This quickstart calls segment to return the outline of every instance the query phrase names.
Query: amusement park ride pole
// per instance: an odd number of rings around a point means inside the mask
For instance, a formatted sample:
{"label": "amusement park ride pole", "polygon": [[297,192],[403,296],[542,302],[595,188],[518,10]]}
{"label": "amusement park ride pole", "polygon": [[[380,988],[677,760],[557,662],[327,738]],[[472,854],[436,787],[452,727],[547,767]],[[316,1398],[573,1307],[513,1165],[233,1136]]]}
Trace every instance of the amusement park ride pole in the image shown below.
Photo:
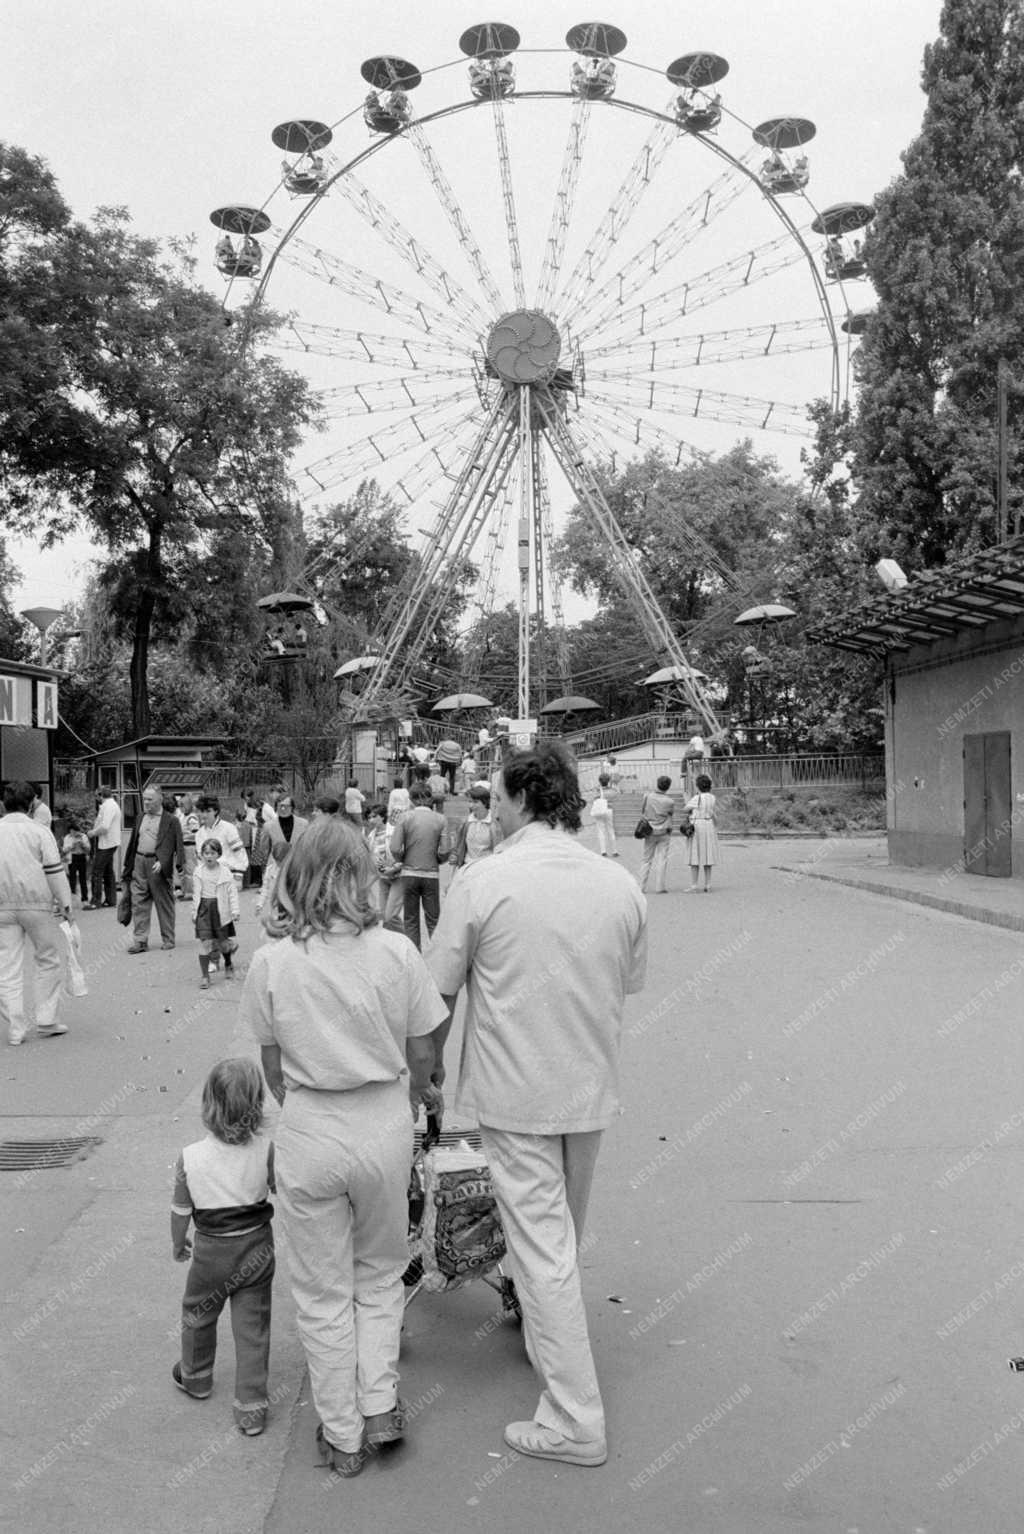
{"label": "amusement park ride pole", "polygon": [[530,681],[530,550],[532,522],[533,452],[531,421],[531,389],[524,384],[517,389],[518,407],[520,486],[518,545],[519,604],[518,625],[517,716],[521,721],[529,717]]}

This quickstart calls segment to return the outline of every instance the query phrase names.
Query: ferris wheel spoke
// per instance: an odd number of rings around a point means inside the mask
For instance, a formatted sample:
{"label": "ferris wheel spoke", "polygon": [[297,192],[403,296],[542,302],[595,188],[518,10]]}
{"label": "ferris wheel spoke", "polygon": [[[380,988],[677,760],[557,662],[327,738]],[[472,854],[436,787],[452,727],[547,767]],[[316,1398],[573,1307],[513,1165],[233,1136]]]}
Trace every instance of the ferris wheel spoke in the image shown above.
{"label": "ferris wheel spoke", "polygon": [[504,107],[506,103],[496,96],[492,103],[506,231],[515,303],[520,308],[524,308],[526,303],[525,289],[517,218]]}
{"label": "ferris wheel spoke", "polygon": [[586,287],[569,317],[573,320],[585,304],[586,324],[577,329],[581,337],[588,334],[623,306],[631,297],[664,272],[665,268],[701,236],[710,223],[750,188],[750,181],[741,168],[744,159],[736,165],[731,165],[603,283],[596,290]]}
{"label": "ferris wheel spoke", "polygon": [[[606,317],[602,329],[605,340],[611,342],[619,331],[625,328],[635,335],[650,335],[665,325],[678,324],[686,315],[739,293],[776,274],[801,263],[804,259],[803,251],[786,235],[779,235],[766,242],[636,304]],[[581,343],[595,327],[589,325],[587,331],[577,338]]]}
{"label": "ferris wheel spoke", "polygon": [[[735,574],[724,562],[712,545],[686,519],[677,519],[673,524],[673,533],[689,550],[705,571],[717,578],[725,588],[734,589],[739,583]],[[573,429],[578,439],[591,449],[593,463],[606,464],[613,475],[617,472],[617,452],[609,447],[608,432],[578,415],[573,422]],[[678,460],[673,464],[678,468]]]}
{"label": "ferris wheel spoke", "polygon": [[634,551],[625,538],[580,445],[576,440],[566,418],[541,397],[538,402],[545,421],[549,444],[578,500],[585,505],[605,538],[610,555],[612,572],[654,649],[669,663],[680,666],[682,673],[680,685],[712,736],[720,734],[721,728],[710,702],[691,675],[686,656],[643,571]]}
{"label": "ferris wheel spoke", "polygon": [[600,366],[605,377],[638,370],[649,374],[735,361],[751,361],[832,346],[832,338],[820,315],[806,320],[783,321],[748,327],[705,332],[683,336],[672,335],[629,343],[605,346],[587,351],[587,367]]}
{"label": "ferris wheel spoke", "polygon": [[651,378],[630,379],[624,376],[606,379],[599,374],[588,374],[587,399],[615,411],[637,409],[679,416],[684,412],[694,417],[806,437],[808,433],[806,406],[799,406]]}
{"label": "ferris wheel spoke", "polygon": [[609,207],[564,286],[559,298],[559,311],[568,315],[576,312],[595,283],[608,257],[653,180],[654,174],[678,133],[676,125],[660,120],[655,125],[633,162]]}
{"label": "ferris wheel spoke", "polygon": [[403,137],[413,144],[432,186],[484,293],[495,317],[503,310],[503,305],[500,292],[445,173],[426,135],[418,124],[412,123],[404,130]]}
{"label": "ferris wheel spoke", "polygon": [[337,188],[359,214],[414,271],[474,334],[480,334],[486,325],[486,317],[481,307],[452,276],[449,272],[395,216],[387,206],[356,176],[348,175],[338,179]]}
{"label": "ferris wheel spoke", "polygon": [[377,314],[382,310],[419,331],[449,339],[453,345],[465,345],[465,338],[450,314],[376,277],[371,273],[319,247],[315,247],[296,237],[285,246],[282,252],[283,261],[373,308]]}
{"label": "ferris wheel spoke", "polygon": [[402,498],[411,507],[437,492],[440,482],[454,483],[460,466],[469,450],[479,426],[478,409],[474,408],[458,422],[446,426],[443,432],[432,433],[427,450],[389,484],[389,492]]}
{"label": "ferris wheel spoke", "polygon": [[[317,396],[329,417],[335,419],[436,405],[461,399],[468,402],[471,393],[475,399],[473,373],[468,369],[449,369],[385,380],[361,381],[319,391]],[[439,380],[449,380],[447,387],[439,387]]]}
{"label": "ferris wheel spoke", "polygon": [[428,442],[433,435],[441,433],[451,423],[445,418],[457,414],[452,402],[446,400],[440,404],[411,413],[402,420],[364,433],[341,448],[307,466],[303,471],[322,491],[371,473],[385,464],[393,464],[396,458],[408,451]]}
{"label": "ferris wheel spoke", "polygon": [[[451,361],[454,349],[452,343],[422,335],[407,339],[359,330],[351,330],[288,319],[275,335],[271,344],[273,350],[334,357],[340,360],[391,367],[397,364],[417,370],[436,368],[440,360]],[[469,348],[464,336],[461,349],[465,353]]]}
{"label": "ferris wheel spoke", "polygon": [[486,545],[472,605],[477,609],[476,627],[467,646],[468,674],[478,679],[483,656],[484,638],[482,627],[493,614],[500,568],[511,523],[514,500],[514,487],[507,481],[502,490],[498,509],[487,532]]}
{"label": "ferris wheel spoke", "polygon": [[562,691],[567,694],[572,691],[571,660],[565,624],[562,583],[554,569],[550,554],[554,547],[555,536],[550,491],[550,483],[544,454],[537,454],[537,494],[540,511],[543,545],[547,553],[544,565],[550,596],[551,631],[548,637],[549,646],[562,686]]}
{"label": "ferris wheel spoke", "polygon": [[536,296],[536,308],[545,309],[550,305],[561,267],[566,241],[571,224],[585,141],[590,121],[590,100],[580,97],[574,100],[568,135],[563,157],[558,187],[545,246],[541,273]]}
{"label": "ferris wheel spoke", "polygon": [[440,511],[406,589],[391,603],[382,623],[385,638],[378,663],[368,681],[364,699],[372,700],[387,685],[401,685],[416,665],[459,577],[459,561],[469,556],[494,496],[504,487],[514,456],[515,418],[504,395],[499,395],[480,429],[445,505]]}

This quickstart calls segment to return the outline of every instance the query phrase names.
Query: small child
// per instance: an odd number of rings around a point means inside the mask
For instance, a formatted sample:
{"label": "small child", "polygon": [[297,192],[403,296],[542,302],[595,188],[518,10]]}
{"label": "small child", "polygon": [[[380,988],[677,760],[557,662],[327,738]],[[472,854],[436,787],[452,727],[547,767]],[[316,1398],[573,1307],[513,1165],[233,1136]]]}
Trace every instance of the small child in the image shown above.
{"label": "small child", "polygon": [[200,862],[194,872],[192,909],[196,936],[200,944],[199,963],[201,971],[200,989],[208,989],[210,985],[209,973],[211,961],[218,963],[222,954],[226,979],[234,976],[232,957],[237,948],[234,922],[240,915],[240,906],[236,882],[232,873],[222,858],[222,845],[216,837],[209,837],[203,842]]}
{"label": "small child", "polygon": [[90,846],[88,838],[76,819],[69,820],[67,833],[63,839],[61,851],[65,862],[68,866],[71,894],[74,895],[77,879],[83,905],[90,899],[87,881],[87,868]]}
{"label": "small child", "polygon": [[[171,1368],[175,1385],[191,1397],[202,1400],[212,1392],[218,1318],[229,1300],[236,1361],[234,1419],[245,1436],[258,1436],[266,1425],[272,1289],[275,1261],[270,1192],[274,1192],[273,1145],[262,1132],[263,1082],[256,1064],[247,1058],[231,1058],[216,1064],[203,1087],[201,1114],[207,1137],[185,1147],[177,1158],[171,1217],[172,1254],[177,1262],[192,1259],[182,1303],[181,1361]],[[190,1219],[195,1221],[194,1251],[188,1236]]]}

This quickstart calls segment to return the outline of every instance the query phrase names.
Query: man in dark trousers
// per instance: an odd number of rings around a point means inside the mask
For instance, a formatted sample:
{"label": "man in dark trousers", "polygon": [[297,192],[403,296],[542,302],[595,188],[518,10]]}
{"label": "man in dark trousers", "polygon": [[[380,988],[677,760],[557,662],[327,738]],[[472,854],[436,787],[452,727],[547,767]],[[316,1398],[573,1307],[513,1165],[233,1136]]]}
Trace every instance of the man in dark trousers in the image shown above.
{"label": "man in dark trousers", "polygon": [[173,868],[184,874],[185,862],[181,824],[176,815],[164,808],[163,795],[158,787],[148,787],[143,792],[143,812],[132,830],[125,856],[124,877],[130,880],[132,903],[133,940],[128,953],[139,953],[147,950],[151,923],[152,909],[155,904],[164,949],[173,949],[175,945],[175,911]]}

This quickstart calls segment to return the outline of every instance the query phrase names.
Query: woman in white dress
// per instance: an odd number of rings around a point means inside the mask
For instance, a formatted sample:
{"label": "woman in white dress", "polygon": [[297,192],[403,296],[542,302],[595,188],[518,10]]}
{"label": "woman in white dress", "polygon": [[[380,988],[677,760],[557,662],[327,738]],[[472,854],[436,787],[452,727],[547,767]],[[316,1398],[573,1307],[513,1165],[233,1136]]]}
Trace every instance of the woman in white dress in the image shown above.
{"label": "woman in white dress", "polygon": [[697,892],[701,866],[704,873],[704,892],[710,892],[712,867],[718,862],[718,840],[715,825],[715,797],[711,790],[712,786],[711,779],[704,773],[696,778],[697,793],[684,806],[690,815],[694,830],[689,842],[689,859],[691,878],[690,892]]}

